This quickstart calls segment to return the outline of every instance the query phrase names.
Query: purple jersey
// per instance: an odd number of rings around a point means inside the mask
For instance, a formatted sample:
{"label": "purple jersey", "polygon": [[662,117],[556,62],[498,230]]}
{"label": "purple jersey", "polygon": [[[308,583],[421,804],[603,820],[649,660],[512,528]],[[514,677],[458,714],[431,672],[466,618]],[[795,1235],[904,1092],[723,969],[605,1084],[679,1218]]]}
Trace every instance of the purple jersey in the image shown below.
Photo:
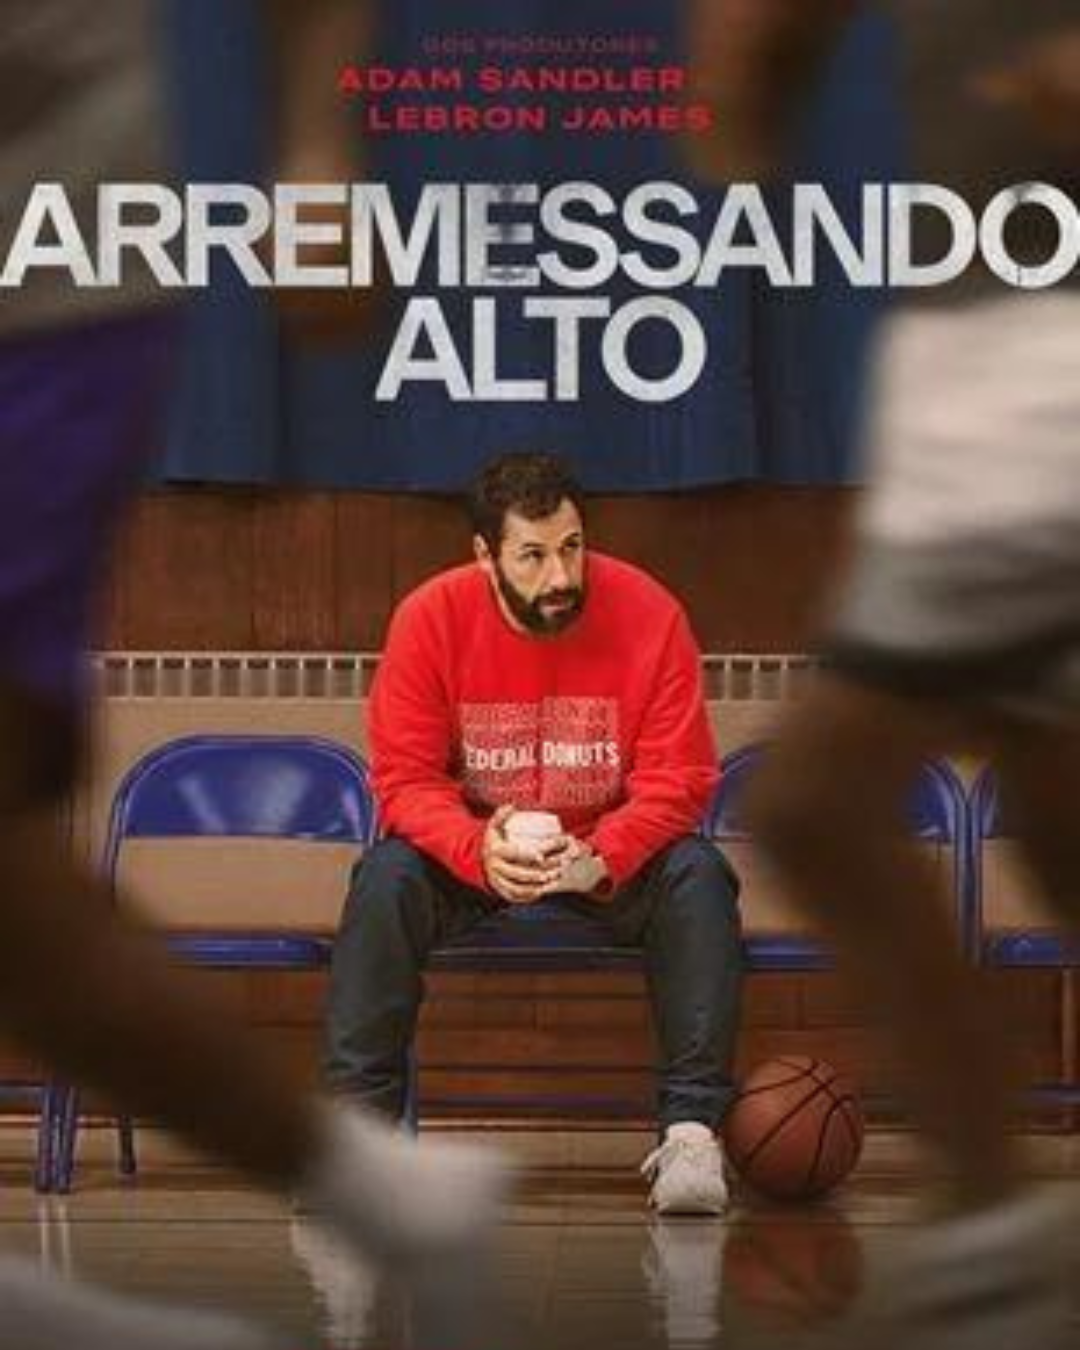
{"label": "purple jersey", "polygon": [[159,443],[159,422],[167,381],[175,315],[141,316],[73,327],[56,333],[0,341],[0,681],[62,706],[74,706],[83,695],[83,657],[112,534],[122,507],[139,483],[141,465]]}

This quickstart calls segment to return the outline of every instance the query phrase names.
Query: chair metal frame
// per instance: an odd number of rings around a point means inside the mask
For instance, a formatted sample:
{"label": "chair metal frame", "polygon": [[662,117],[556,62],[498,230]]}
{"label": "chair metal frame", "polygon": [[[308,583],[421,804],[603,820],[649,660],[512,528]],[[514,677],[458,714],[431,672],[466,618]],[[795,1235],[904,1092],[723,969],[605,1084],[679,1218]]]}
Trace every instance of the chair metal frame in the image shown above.
{"label": "chair metal frame", "polygon": [[35,1190],[47,1192],[53,1154],[54,1142],[51,1130],[52,1121],[46,1109],[50,1083],[37,1079],[7,1079],[0,1083],[0,1101],[15,1108],[35,1111],[37,1115],[35,1162],[33,1176]]}
{"label": "chair metal frame", "polygon": [[[377,835],[377,820],[364,759],[340,743],[316,736],[266,734],[216,734],[188,736],[166,742],[149,751],[127,771],[113,798],[102,866],[107,884],[114,893],[123,845],[129,839],[241,838],[296,839],[318,843],[353,843],[367,848]],[[198,820],[191,806],[170,820],[177,773],[197,770],[203,774],[213,762],[250,765],[266,756],[288,763],[332,769],[337,777],[335,792],[352,792],[348,810],[305,821],[305,829],[287,825],[287,803],[279,803],[278,820],[244,806],[250,818],[245,829],[232,828],[226,818]],[[175,933],[165,935],[168,951],[192,965],[219,970],[307,971],[327,966],[332,945],[331,939],[300,932],[262,931]],[[73,1182],[80,1111],[80,1091],[75,1085],[54,1081],[45,1086],[36,1187],[41,1191],[68,1193]],[[119,1116],[121,1175],[133,1175],[137,1169],[132,1121],[123,1115]],[[148,809],[144,804],[154,791],[164,795]]]}

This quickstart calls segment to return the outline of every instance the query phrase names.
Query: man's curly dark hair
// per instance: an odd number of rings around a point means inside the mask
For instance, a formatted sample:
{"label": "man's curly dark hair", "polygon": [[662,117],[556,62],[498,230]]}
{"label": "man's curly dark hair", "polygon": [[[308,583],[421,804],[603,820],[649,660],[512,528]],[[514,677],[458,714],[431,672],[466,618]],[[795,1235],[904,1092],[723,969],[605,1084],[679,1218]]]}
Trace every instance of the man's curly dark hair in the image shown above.
{"label": "man's curly dark hair", "polygon": [[470,489],[467,506],[473,531],[482,538],[493,555],[498,554],[503,534],[506,514],[511,510],[528,520],[540,520],[552,515],[564,500],[569,500],[584,518],[584,492],[565,460],[554,454],[530,452],[505,453],[491,461],[483,468]]}

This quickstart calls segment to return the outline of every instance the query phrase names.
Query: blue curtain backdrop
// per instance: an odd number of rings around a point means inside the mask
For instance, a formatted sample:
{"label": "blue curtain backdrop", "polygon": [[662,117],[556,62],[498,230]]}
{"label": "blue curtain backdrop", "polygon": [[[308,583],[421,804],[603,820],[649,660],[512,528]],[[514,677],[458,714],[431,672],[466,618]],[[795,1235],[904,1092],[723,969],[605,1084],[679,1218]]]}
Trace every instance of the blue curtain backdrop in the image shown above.
{"label": "blue curtain backdrop", "polygon": [[[375,343],[323,352],[297,351],[280,338],[270,304],[222,267],[213,288],[192,303],[173,425],[158,476],[165,480],[391,490],[454,491],[499,448],[543,446],[568,454],[590,490],[640,492],[751,480],[825,485],[851,480],[861,373],[877,301],[825,268],[813,292],[777,291],[748,271],[729,274],[716,292],[688,287],[676,297],[694,309],[709,336],[709,362],[696,388],[672,404],[639,404],[611,386],[587,340],[581,402],[560,404],[453,403],[439,386],[410,384],[396,403],[375,403],[373,395],[394,325]],[[252,0],[171,0],[169,26],[181,174],[194,181],[260,181],[273,172],[267,142],[266,67]],[[371,173],[406,203],[424,181],[599,181],[617,196],[645,179],[681,180],[699,196],[707,220],[721,198],[692,180],[671,137],[644,134],[584,137],[571,144],[564,135],[383,137]],[[862,182],[893,178],[899,158],[892,51],[884,21],[871,15],[853,25],[806,126],[798,176],[825,183],[836,199],[854,207]],[[428,32],[656,33],[667,56],[680,49],[675,0],[577,0],[571,8],[551,0],[461,0],[450,23],[438,0],[395,0],[385,24],[378,57],[389,64],[423,64],[419,40]],[[506,375],[543,376],[550,371],[550,325],[509,321],[500,335],[500,368]],[[663,339],[648,326],[634,357],[664,361]],[[467,306],[461,295],[439,293],[459,335]],[[507,289],[500,302],[514,315],[523,293]],[[616,304],[632,292],[616,283],[604,291]]]}

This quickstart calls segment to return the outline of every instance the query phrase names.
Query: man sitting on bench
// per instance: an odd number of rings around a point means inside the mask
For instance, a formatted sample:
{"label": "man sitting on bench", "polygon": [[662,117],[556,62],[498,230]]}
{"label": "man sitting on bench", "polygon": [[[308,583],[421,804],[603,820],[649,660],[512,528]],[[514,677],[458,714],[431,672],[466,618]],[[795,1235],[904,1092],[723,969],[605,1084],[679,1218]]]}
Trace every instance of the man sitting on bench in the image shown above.
{"label": "man sitting on bench", "polygon": [[[699,653],[683,609],[658,582],[628,563],[585,549],[583,494],[560,458],[518,453],[496,459],[479,475],[470,500],[476,560],[433,577],[405,599],[394,616],[370,702],[370,732],[374,785],[386,837],[358,863],[347,899],[332,968],[326,1073],[331,1088],[397,1118],[404,1110],[407,1059],[422,996],[421,970],[430,952],[494,912],[554,895],[604,921],[616,945],[642,946],[662,1055],[659,1119],[663,1139],[642,1168],[653,1176],[652,1202],[660,1212],[723,1213],[727,1202],[722,1155],[714,1134],[733,1096],[730,1063],[739,1004],[741,959],[736,877],[719,850],[696,834],[718,777],[703,695]],[[520,810],[555,814],[558,833],[546,842],[525,845],[510,820]]]}

